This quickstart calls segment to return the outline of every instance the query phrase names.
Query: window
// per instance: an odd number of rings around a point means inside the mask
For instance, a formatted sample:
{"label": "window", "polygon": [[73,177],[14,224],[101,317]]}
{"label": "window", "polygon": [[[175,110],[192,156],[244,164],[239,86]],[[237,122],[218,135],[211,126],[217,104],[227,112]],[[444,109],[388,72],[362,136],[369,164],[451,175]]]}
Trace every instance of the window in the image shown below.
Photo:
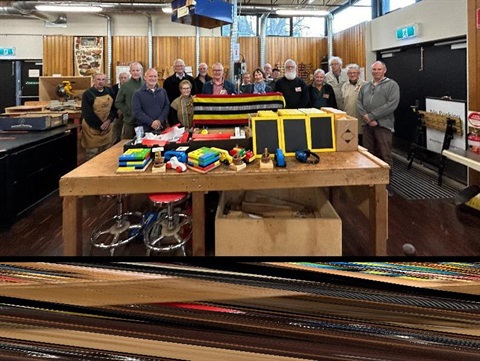
{"label": "window", "polygon": [[[266,36],[283,36],[306,37],[320,37],[325,36],[325,17],[278,17],[272,16],[267,18],[266,23]],[[238,16],[238,36],[245,37],[252,36],[257,36],[259,33],[258,27],[259,17],[254,15],[247,16]],[[221,36],[230,36],[231,29],[231,25],[224,25],[221,29]]]}
{"label": "window", "polygon": [[336,33],[346,29],[363,22],[371,20],[372,16],[372,0],[360,0],[353,5],[346,8],[346,9],[334,14],[333,23],[333,32]]}
{"label": "window", "polygon": [[417,2],[417,0],[387,0],[383,2],[383,14],[385,14],[394,10],[408,6]]}
{"label": "window", "polygon": [[266,21],[266,36],[291,36],[291,22],[292,18],[286,17],[268,17]]}
{"label": "window", "polygon": [[325,36],[325,17],[293,17],[293,37],[321,37]]}

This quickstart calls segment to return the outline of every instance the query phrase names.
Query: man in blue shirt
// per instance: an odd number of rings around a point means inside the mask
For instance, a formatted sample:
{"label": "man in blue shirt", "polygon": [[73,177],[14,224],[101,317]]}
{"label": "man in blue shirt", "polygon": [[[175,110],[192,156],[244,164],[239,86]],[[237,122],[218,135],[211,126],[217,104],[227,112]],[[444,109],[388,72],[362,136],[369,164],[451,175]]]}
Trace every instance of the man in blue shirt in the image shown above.
{"label": "man in blue shirt", "polygon": [[143,126],[145,132],[161,131],[167,127],[167,120],[170,108],[170,103],[166,91],[158,85],[158,73],[155,69],[151,68],[145,72],[145,84],[133,94],[132,101],[132,107],[137,126]]}

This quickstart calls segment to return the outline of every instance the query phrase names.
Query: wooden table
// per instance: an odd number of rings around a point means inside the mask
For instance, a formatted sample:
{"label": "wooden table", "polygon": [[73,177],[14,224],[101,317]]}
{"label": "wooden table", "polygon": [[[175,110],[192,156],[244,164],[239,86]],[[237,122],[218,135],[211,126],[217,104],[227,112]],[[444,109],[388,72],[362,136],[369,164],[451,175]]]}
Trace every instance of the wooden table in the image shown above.
{"label": "wooden table", "polygon": [[158,192],[177,192],[186,191],[192,193],[193,240],[193,255],[198,256],[205,255],[205,206],[204,193],[210,191],[220,191],[239,190],[326,187],[355,186],[369,186],[369,215],[371,227],[372,255],[386,255],[386,246],[388,219],[388,198],[385,186],[389,183],[389,166],[361,148],[357,151],[320,153],[321,162],[317,165],[300,163],[292,158],[287,158],[287,167],[270,170],[260,170],[257,161],[238,173],[222,166],[206,174],[201,174],[190,170],[181,174],[171,171],[164,173],[153,173],[148,169],[143,173],[116,174],[118,157],[123,151],[123,141],[116,145],[65,175],[60,179],[60,194],[63,198],[63,221],[64,255],[69,256],[82,255],[82,242],[83,238],[82,227],[82,197],[91,195],[114,194],[146,194]]}

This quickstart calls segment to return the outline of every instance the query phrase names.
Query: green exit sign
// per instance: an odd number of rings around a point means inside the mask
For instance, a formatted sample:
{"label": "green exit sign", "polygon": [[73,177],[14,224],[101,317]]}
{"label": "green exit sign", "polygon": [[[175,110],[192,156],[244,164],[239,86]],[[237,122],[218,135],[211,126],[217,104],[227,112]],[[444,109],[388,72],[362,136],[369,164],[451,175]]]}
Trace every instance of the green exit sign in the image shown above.
{"label": "green exit sign", "polygon": [[409,39],[417,36],[418,34],[418,27],[417,23],[412,25],[401,27],[396,29],[396,39],[398,40]]}
{"label": "green exit sign", "polygon": [[14,56],[15,54],[15,47],[0,47],[0,56]]}

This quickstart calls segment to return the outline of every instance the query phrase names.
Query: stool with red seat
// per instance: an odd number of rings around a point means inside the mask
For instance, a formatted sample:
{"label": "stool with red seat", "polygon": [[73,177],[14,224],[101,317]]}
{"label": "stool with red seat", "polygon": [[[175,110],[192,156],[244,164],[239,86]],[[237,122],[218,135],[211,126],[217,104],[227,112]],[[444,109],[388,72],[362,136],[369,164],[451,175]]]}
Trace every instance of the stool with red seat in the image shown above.
{"label": "stool with red seat", "polygon": [[124,212],[124,206],[123,204],[125,197],[124,195],[116,195],[117,212],[116,215],[95,227],[90,236],[90,240],[93,247],[101,248],[110,250],[110,255],[113,256],[116,248],[125,244],[131,241],[141,233],[144,225],[144,218],[142,213],[138,212]]}
{"label": "stool with red seat", "polygon": [[167,252],[180,251],[184,257],[186,254],[185,248],[187,242],[191,239],[193,232],[192,221],[191,217],[184,212],[180,206],[186,204],[190,194],[186,192],[180,192],[178,193],[160,193],[150,194],[148,197],[150,201],[155,207],[159,208],[158,217],[153,223],[145,228],[144,233],[144,242],[147,248],[147,255],[150,255],[152,251],[159,252]]}

